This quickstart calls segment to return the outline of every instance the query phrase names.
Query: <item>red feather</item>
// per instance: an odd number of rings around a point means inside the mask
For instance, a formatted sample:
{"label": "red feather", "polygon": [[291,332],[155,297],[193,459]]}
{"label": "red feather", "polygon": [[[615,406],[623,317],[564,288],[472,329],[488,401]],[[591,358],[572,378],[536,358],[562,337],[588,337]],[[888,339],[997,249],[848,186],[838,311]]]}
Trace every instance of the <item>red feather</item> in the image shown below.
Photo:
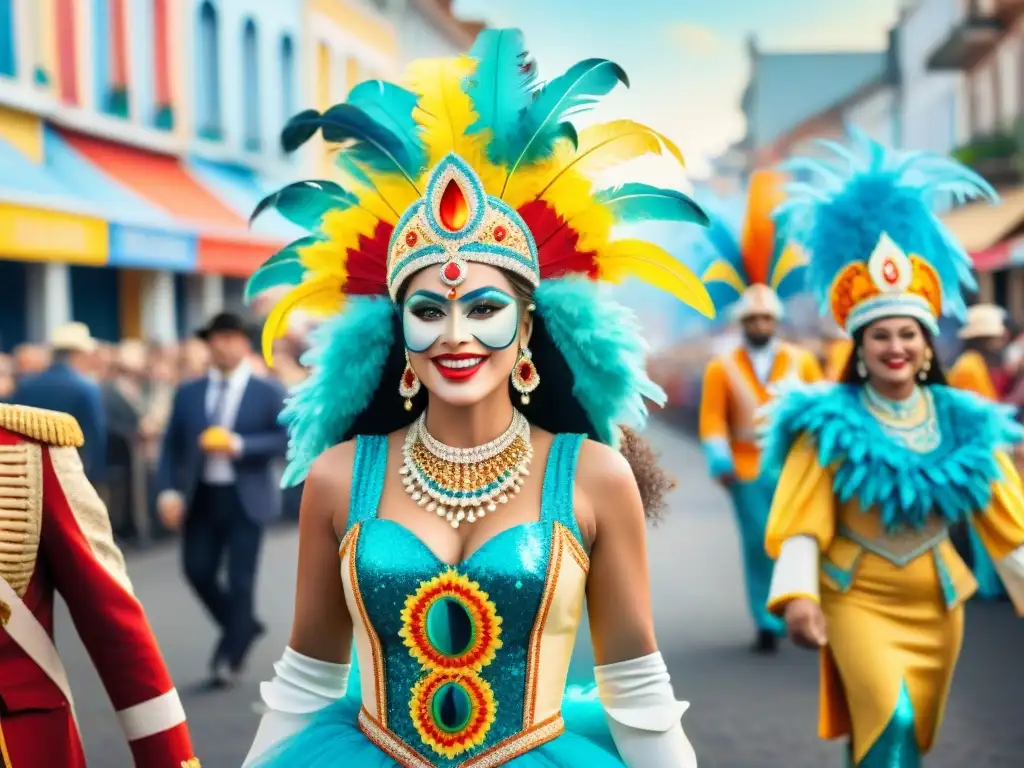
{"label": "red feather", "polygon": [[387,294],[386,276],[388,247],[394,226],[379,220],[372,236],[360,236],[357,249],[351,249],[347,252],[346,265],[347,279],[344,293],[350,295],[370,295]]}
{"label": "red feather", "polygon": [[592,279],[597,279],[598,274],[597,255],[596,251],[582,251],[578,249],[579,233],[565,222],[563,218],[549,204],[542,200],[534,200],[521,207],[518,211],[530,230],[538,244],[538,253],[541,278],[548,279],[560,277],[570,273],[583,274]]}

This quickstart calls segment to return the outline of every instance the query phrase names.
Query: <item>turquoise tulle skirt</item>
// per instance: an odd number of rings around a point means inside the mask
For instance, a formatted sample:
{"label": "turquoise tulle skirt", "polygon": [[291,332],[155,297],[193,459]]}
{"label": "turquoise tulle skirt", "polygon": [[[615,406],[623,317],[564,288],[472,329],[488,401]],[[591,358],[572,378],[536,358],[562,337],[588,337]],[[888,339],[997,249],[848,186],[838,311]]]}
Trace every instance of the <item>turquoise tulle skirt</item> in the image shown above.
{"label": "turquoise tulle skirt", "polygon": [[[357,718],[361,707],[357,670],[353,664],[354,673],[350,679],[348,695],[320,712],[305,729],[273,748],[258,763],[259,768],[404,768],[365,736],[359,727]],[[503,764],[514,768],[574,768],[584,765],[588,768],[625,768],[615,749],[595,687],[591,684],[569,686],[563,700],[562,714],[566,729],[562,735]]]}

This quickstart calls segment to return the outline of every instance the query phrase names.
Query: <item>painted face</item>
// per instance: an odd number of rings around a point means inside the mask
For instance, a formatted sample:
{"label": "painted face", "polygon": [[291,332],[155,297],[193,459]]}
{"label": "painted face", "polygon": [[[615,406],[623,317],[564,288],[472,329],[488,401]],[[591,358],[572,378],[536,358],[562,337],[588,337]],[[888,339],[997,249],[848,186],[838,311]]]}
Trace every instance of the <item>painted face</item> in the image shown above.
{"label": "painted face", "polygon": [[924,364],[927,356],[928,344],[924,333],[917,320],[896,317],[883,319],[871,324],[865,331],[862,344],[863,359],[868,371],[869,379],[890,384],[904,384],[915,377]]}
{"label": "painted face", "polygon": [[451,289],[442,282],[437,269],[424,269],[410,280],[402,307],[403,336],[411,365],[425,388],[433,395],[455,405],[472,405],[506,385],[520,350],[528,335],[528,320],[524,318],[512,284],[501,270],[474,263],[454,297],[449,298]]}
{"label": "painted face", "polygon": [[469,335],[490,351],[500,351],[515,341],[519,328],[519,306],[515,297],[497,287],[485,286],[451,299],[429,290],[421,289],[408,296],[403,305],[403,325],[406,347],[410,352],[421,353],[426,351],[445,335],[451,338]]}

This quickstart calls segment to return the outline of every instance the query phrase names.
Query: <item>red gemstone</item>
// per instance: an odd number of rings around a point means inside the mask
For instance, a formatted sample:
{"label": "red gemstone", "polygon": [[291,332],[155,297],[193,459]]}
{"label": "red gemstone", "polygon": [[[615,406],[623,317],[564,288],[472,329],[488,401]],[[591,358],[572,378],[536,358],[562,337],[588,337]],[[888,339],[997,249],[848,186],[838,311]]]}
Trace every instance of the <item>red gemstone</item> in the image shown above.
{"label": "red gemstone", "polygon": [[453,288],[448,292],[447,297],[449,300],[453,300],[457,299],[458,295],[457,291]]}
{"label": "red gemstone", "polygon": [[494,240],[498,242],[502,242],[506,238],[507,234],[506,230],[503,226],[499,225],[494,229],[493,234]]}
{"label": "red gemstone", "polygon": [[527,363],[521,363],[519,370],[519,376],[522,381],[527,382],[532,378],[532,366]]}
{"label": "red gemstone", "polygon": [[438,211],[440,222],[448,231],[457,232],[464,228],[469,218],[469,204],[461,188],[453,179],[448,182],[441,196]]}
{"label": "red gemstone", "polygon": [[892,260],[886,260],[883,265],[882,275],[888,284],[893,285],[897,283],[899,279],[898,269]]}
{"label": "red gemstone", "polygon": [[405,238],[406,246],[410,247],[414,246],[418,240],[418,236],[415,231],[411,231],[406,234]]}
{"label": "red gemstone", "polygon": [[414,382],[415,378],[415,374],[411,368],[407,368],[404,374],[403,381],[404,386],[410,389]]}
{"label": "red gemstone", "polygon": [[456,262],[450,262],[444,266],[443,273],[442,273],[445,279],[453,282],[457,280],[461,277],[461,268]]}

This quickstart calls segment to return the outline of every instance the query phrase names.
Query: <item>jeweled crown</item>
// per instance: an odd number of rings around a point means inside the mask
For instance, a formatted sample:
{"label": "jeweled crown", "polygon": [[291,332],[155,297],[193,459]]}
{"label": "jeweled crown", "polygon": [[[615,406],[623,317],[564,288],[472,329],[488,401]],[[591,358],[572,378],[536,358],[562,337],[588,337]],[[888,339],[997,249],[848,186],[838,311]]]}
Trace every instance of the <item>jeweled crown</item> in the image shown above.
{"label": "jeweled crown", "polygon": [[518,213],[502,201],[485,193],[483,184],[470,166],[457,155],[449,154],[439,162],[430,175],[425,196],[410,207],[398,221],[389,243],[387,277],[388,291],[394,300],[410,275],[432,265],[439,265],[442,281],[454,291],[466,278],[469,263],[487,264],[517,274],[535,287],[541,282],[535,239]]}
{"label": "jeweled crown", "polygon": [[837,324],[851,334],[879,318],[901,315],[916,318],[934,333],[938,332],[937,321],[942,312],[942,285],[937,272],[927,261],[914,255],[907,255],[887,234],[883,233],[867,262],[852,262],[837,274],[830,291],[831,310]]}

